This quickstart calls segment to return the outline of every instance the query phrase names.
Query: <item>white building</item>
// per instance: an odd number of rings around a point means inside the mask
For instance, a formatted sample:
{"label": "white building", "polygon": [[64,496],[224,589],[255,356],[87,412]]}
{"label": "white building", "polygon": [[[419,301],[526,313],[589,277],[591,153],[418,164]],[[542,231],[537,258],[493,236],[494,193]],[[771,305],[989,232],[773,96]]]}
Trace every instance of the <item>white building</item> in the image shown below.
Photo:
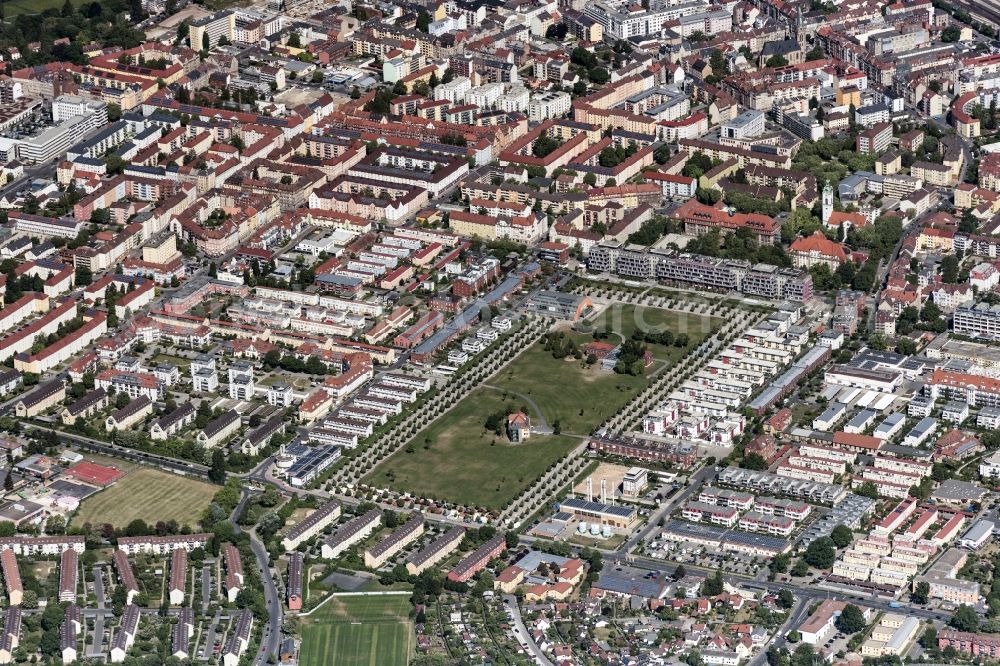
{"label": "white building", "polygon": [[977,415],[976,424],[979,428],[996,429],[1000,428],[1000,408],[994,407],[983,407]]}
{"label": "white building", "polygon": [[465,101],[466,96],[472,87],[470,79],[464,76],[459,76],[446,83],[440,83],[434,90],[434,98],[436,101],[445,100],[455,104]]}
{"label": "white building", "polygon": [[972,286],[977,288],[981,292],[990,290],[1000,284],[1000,271],[992,264],[984,262],[975,266],[970,272],[969,281]]}
{"label": "white building", "polygon": [[542,92],[531,96],[528,107],[528,116],[530,122],[540,122],[565,115],[571,110],[572,99],[569,93],[561,92]]}
{"label": "white building", "polygon": [[495,107],[505,91],[503,83],[488,83],[471,89],[466,96],[466,101],[483,109],[491,109]]}
{"label": "white building", "polygon": [[293,396],[292,387],[286,383],[275,383],[267,389],[267,400],[270,405],[286,407],[292,404]]}
{"label": "white building", "polygon": [[941,416],[943,420],[954,423],[959,424],[963,423],[969,416],[969,406],[967,402],[956,400],[950,400],[943,408]]}
{"label": "white building", "polygon": [[107,112],[107,103],[98,100],[71,95],[61,95],[53,100],[52,106],[53,122],[57,124],[63,121],[76,116],[85,116],[93,114],[99,127],[108,123]]}
{"label": "white building", "polygon": [[228,370],[229,378],[229,394],[231,399],[248,400],[252,399],[255,391],[254,374],[253,367],[250,363],[243,361],[237,361],[232,364]]}
{"label": "white building", "polygon": [[764,112],[755,110],[747,110],[737,116],[732,120],[720,126],[720,138],[725,139],[735,139],[740,140],[754,138],[762,134],[765,130],[765,116]]}
{"label": "white building", "polygon": [[507,91],[496,101],[496,108],[507,113],[523,113],[527,111],[530,103],[530,92],[520,83],[508,86]]}
{"label": "white building", "polygon": [[979,465],[979,474],[985,479],[996,479],[1000,478],[1000,450],[983,459]]}

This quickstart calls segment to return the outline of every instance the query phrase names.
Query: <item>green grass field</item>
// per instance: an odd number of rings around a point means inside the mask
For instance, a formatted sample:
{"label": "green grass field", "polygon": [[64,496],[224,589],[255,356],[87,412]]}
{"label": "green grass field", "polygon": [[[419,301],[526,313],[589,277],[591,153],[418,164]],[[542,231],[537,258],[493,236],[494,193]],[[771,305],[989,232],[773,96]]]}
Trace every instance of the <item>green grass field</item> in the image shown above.
{"label": "green grass field", "polygon": [[[482,386],[468,395],[454,408],[416,436],[409,445],[381,463],[363,480],[368,484],[411,492],[420,496],[497,509],[507,504],[554,462],[567,454],[580,440],[616,412],[649,383],[647,377],[623,375],[601,370],[600,365],[589,367],[582,361],[554,359],[538,342]],[[685,348],[651,346],[652,353],[662,362],[673,363],[706,336],[718,322],[702,317],[655,309],[626,306],[619,311],[600,316],[591,324],[628,336],[638,327],[667,327],[676,333],[687,333],[690,339]],[[526,409],[536,426],[541,424],[540,414],[550,427],[558,420],[562,435],[536,435],[523,444],[514,445],[484,427],[488,415],[506,409]],[[593,337],[586,333],[573,333],[580,345]]]}
{"label": "green grass field", "polygon": [[122,528],[134,519],[142,519],[151,524],[160,521],[176,520],[180,524],[194,527],[218,489],[215,485],[202,481],[148,468],[140,468],[129,473],[114,485],[84,500],[71,520],[74,525],[109,523]]}
{"label": "green grass field", "polygon": [[408,615],[410,607],[408,594],[368,596],[339,596],[331,598],[311,614],[302,618],[302,642],[299,662],[303,666],[407,666],[411,652],[412,630]]}
{"label": "green grass field", "polygon": [[38,14],[48,9],[62,9],[65,0],[7,0],[4,3],[4,14],[7,19],[19,14]]}
{"label": "green grass field", "polygon": [[556,359],[539,344],[535,344],[490,380],[489,385],[518,394],[511,397],[519,407],[524,401],[521,394],[535,402],[550,426],[558,419],[563,432],[586,436],[598,425],[616,412],[648,383],[647,377],[622,375],[602,370],[599,365],[588,367],[583,361]]}
{"label": "green grass field", "polygon": [[158,353],[151,360],[151,364],[168,363],[176,366],[180,370],[182,374],[187,372],[190,368],[191,362],[189,359],[164,353]]}
{"label": "green grass field", "polygon": [[615,304],[585,322],[594,329],[603,329],[615,332],[628,339],[638,329],[647,332],[659,333],[669,329],[675,336],[683,334],[688,335],[689,341],[685,347],[679,347],[645,343],[656,359],[675,362],[720,326],[723,322],[720,318],[628,304]]}
{"label": "green grass field", "polygon": [[[479,387],[463,400],[450,412],[419,434],[410,445],[387,459],[371,473],[365,482],[381,487],[391,487],[415,493],[421,496],[445,499],[459,503],[496,508],[501,507],[515,497],[549,465],[562,457],[578,443],[577,439],[566,436],[538,436],[522,444],[513,445],[505,438],[484,430],[484,421],[488,415],[511,405],[520,409],[521,401],[512,396],[505,404],[501,392]],[[424,449],[428,439],[430,448]]]}

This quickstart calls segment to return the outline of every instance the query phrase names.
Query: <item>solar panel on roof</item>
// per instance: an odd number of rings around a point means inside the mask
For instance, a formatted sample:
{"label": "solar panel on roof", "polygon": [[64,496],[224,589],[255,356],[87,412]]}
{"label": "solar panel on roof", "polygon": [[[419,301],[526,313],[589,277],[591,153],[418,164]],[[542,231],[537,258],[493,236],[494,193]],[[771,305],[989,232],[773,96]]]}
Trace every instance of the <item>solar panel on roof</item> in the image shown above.
{"label": "solar panel on roof", "polygon": [[568,506],[583,511],[594,513],[602,513],[627,518],[635,514],[635,508],[618,505],[611,505],[598,502],[588,501],[576,498],[569,498],[561,503],[563,507]]}

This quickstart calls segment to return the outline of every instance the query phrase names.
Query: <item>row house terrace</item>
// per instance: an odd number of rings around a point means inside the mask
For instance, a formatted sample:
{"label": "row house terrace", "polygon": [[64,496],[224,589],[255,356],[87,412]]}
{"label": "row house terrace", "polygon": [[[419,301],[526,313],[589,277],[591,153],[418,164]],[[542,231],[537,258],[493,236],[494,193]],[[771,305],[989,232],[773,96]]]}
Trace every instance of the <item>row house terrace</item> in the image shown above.
{"label": "row house terrace", "polygon": [[49,335],[56,333],[60,326],[74,319],[78,314],[76,301],[67,298],[60,301],[45,314],[28,325],[0,339],[0,360],[5,360],[24,352],[29,352],[37,340]]}
{"label": "row house terrace", "polygon": [[690,199],[670,215],[675,219],[684,222],[686,233],[700,235],[713,231],[718,231],[724,234],[731,233],[745,228],[755,235],[761,244],[772,244],[780,238],[781,223],[765,215],[754,214],[728,213],[720,205],[714,206],[705,205]]}
{"label": "row house terrace", "polygon": [[547,230],[547,223],[545,217],[531,213],[525,216],[514,216],[496,217],[461,211],[455,211],[451,213],[449,222],[452,229],[460,235],[481,238],[487,240],[509,239],[527,245],[533,245],[543,239]]}
{"label": "row house terrace", "polygon": [[489,179],[483,178],[478,180],[468,179],[461,184],[462,196],[467,199],[515,204],[531,209],[538,205],[544,210],[552,209],[555,214],[564,215],[573,210],[582,210],[587,201],[587,194],[580,192],[550,193],[519,184],[505,182],[495,186]]}
{"label": "row house terrace", "polygon": [[752,165],[786,169],[791,168],[791,157],[786,155],[757,151],[735,146],[729,146],[697,139],[683,139],[678,142],[680,150],[690,155],[700,152],[713,159],[724,161],[735,159],[739,168],[747,168]]}
{"label": "row house terrace", "polygon": [[597,186],[603,187],[609,179],[613,179],[617,182],[624,182],[638,175],[642,169],[653,164],[653,148],[649,145],[638,147],[634,153],[614,167],[605,167],[600,164],[600,154],[605,148],[621,147],[622,141],[614,141],[610,138],[605,137],[591,146],[573,159],[567,167],[584,175],[590,173],[595,175]]}
{"label": "row house terrace", "polygon": [[23,352],[16,355],[14,359],[14,368],[20,371],[41,374],[50,370],[67,361],[85,349],[89,348],[94,342],[107,332],[107,314],[102,311],[94,310],[87,318],[82,326],[68,335],[34,354]]}
{"label": "row house terrace", "polygon": [[[243,126],[256,124],[274,128],[280,131],[287,140],[305,131],[305,120],[296,113],[291,113],[286,116],[278,118],[263,116],[257,114],[181,103],[175,100],[159,97],[151,97],[142,104],[142,111],[144,115],[175,112],[186,114],[192,117],[192,123],[196,122],[205,123],[209,126],[218,126],[238,128]],[[219,140],[227,140],[220,137]]]}
{"label": "row house terrace", "polygon": [[120,104],[123,111],[128,111],[134,109],[153,97],[160,88],[156,80],[150,80],[142,76],[131,73],[101,70],[88,65],[74,65],[66,63],[66,69],[73,72],[75,76],[79,81],[82,88],[91,88],[103,102]]}
{"label": "row house terrace", "polygon": [[[133,48],[115,52],[99,54],[90,60],[90,66],[96,70],[102,71],[127,73],[156,82],[160,78],[168,85],[174,83],[197,68],[200,62],[195,50],[184,47],[169,47],[157,42],[146,42]],[[160,67],[150,67],[145,63],[157,63]]]}
{"label": "row house terrace", "polygon": [[99,232],[93,236],[91,244],[79,247],[71,251],[74,268],[86,268],[96,274],[102,271],[108,270],[121,261],[131,251],[141,246],[145,238],[144,225],[137,223],[127,225],[121,232],[113,234],[106,231]]}
{"label": "row house terrace", "polygon": [[0,539],[0,549],[11,549],[16,556],[59,555],[68,548],[74,550],[78,553],[83,553],[85,549],[85,539],[81,536],[43,536],[39,537],[23,536],[17,536]]}
{"label": "row house terrace", "polygon": [[11,211],[8,215],[8,219],[12,224],[14,231],[31,237],[75,239],[86,226],[83,222],[70,218],[53,218],[25,213],[20,211]]}
{"label": "row house terrace", "polygon": [[380,121],[371,120],[367,114],[348,114],[340,112],[332,114],[313,131],[327,133],[334,131],[348,137],[366,141],[380,141],[387,144],[412,146],[420,143],[435,149],[439,146],[450,149],[455,147],[444,142],[445,137],[461,136],[465,141],[465,156],[472,157],[477,165],[489,163],[492,159],[527,131],[527,119],[523,118],[498,125],[457,124],[446,121],[434,121],[414,116],[405,116],[399,121],[384,120]]}
{"label": "row house terrace", "polygon": [[322,171],[329,180],[344,174],[366,156],[367,152],[365,144],[356,139],[333,135],[310,134],[294,138],[289,144],[292,153],[285,159],[294,164],[316,168]]}
{"label": "row house terrace", "polygon": [[[212,534],[198,534],[155,536],[119,537],[117,541],[117,549],[128,555],[143,553],[159,555],[171,554],[174,550],[179,548],[189,552],[195,548],[205,548]],[[81,536],[81,544],[83,540]]]}

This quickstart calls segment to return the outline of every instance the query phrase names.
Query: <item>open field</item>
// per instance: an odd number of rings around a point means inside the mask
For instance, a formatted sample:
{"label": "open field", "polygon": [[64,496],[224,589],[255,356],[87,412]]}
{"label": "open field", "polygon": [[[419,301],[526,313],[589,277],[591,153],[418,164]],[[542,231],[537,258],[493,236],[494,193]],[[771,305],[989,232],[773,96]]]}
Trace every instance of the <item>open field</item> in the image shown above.
{"label": "open field", "polygon": [[411,650],[411,627],[408,615],[410,607],[408,594],[394,595],[356,596],[333,597],[308,616],[302,618],[302,642],[299,661],[302,666],[324,666],[335,663],[339,666],[405,666],[408,662]]}
{"label": "open field", "polygon": [[64,4],[64,0],[8,0],[3,4],[4,16],[9,19],[18,14],[39,14],[48,9],[61,9]]}
{"label": "open field", "polygon": [[[565,455],[586,436],[649,384],[647,377],[616,374],[571,358],[557,360],[538,342],[414,438],[409,445],[384,461],[364,479],[365,483],[410,492],[421,496],[496,509],[501,508],[520,493],[551,464]],[[676,361],[722,322],[699,316],[626,305],[616,311],[603,313],[587,324],[614,332],[608,342],[618,343],[618,336],[629,337],[636,328],[655,331],[668,330],[690,336],[685,347],[650,345],[650,349],[659,361],[650,370]],[[562,435],[535,434],[526,443],[511,445],[505,436],[486,430],[485,421],[493,413],[525,409],[531,418],[533,427],[551,428],[558,422]],[[570,332],[579,345],[593,339],[589,332]]]}
{"label": "open field", "polygon": [[682,347],[668,346],[655,343],[644,343],[656,359],[664,361],[675,362],[684,356],[688,350],[696,346],[722,324],[721,318],[629,304],[613,304],[585,322],[594,330],[607,330],[619,335],[612,335],[608,341],[614,343],[631,337],[637,329],[647,333],[659,333],[670,330],[675,336],[688,335],[688,344]]}
{"label": "open field", "polygon": [[129,473],[115,484],[83,501],[72,520],[73,525],[109,523],[122,528],[134,519],[142,519],[149,523],[174,520],[180,524],[194,527],[219,487],[212,484],[149,468],[140,468]]}
{"label": "open field", "polygon": [[277,383],[285,383],[291,386],[295,390],[302,391],[310,388],[310,381],[308,377],[299,375],[295,375],[279,371],[275,371],[267,375],[258,381],[258,385],[268,386]]}
{"label": "open field", "polygon": [[180,372],[185,373],[189,370],[191,363],[189,359],[164,353],[158,353],[151,360],[151,364],[169,363],[177,367]]}
{"label": "open field", "polygon": [[515,497],[549,465],[562,457],[578,443],[577,439],[566,436],[536,436],[521,444],[511,444],[506,438],[484,429],[484,422],[488,415],[508,407],[519,408],[521,403],[514,396],[505,403],[501,392],[479,387],[443,417],[419,434],[410,445],[386,460],[371,473],[365,482],[381,487],[391,487],[430,497],[446,499],[453,502],[497,508],[502,506]]}
{"label": "open field", "polygon": [[[550,426],[558,419],[563,432],[586,436],[597,426],[615,413],[630,399],[645,387],[649,381],[643,376],[622,375],[602,370],[599,364],[588,368],[584,362],[571,359],[556,359],[538,343],[488,381],[489,385],[510,392],[515,405],[520,406],[528,398],[536,404]],[[490,412],[483,411],[484,419]]]}

